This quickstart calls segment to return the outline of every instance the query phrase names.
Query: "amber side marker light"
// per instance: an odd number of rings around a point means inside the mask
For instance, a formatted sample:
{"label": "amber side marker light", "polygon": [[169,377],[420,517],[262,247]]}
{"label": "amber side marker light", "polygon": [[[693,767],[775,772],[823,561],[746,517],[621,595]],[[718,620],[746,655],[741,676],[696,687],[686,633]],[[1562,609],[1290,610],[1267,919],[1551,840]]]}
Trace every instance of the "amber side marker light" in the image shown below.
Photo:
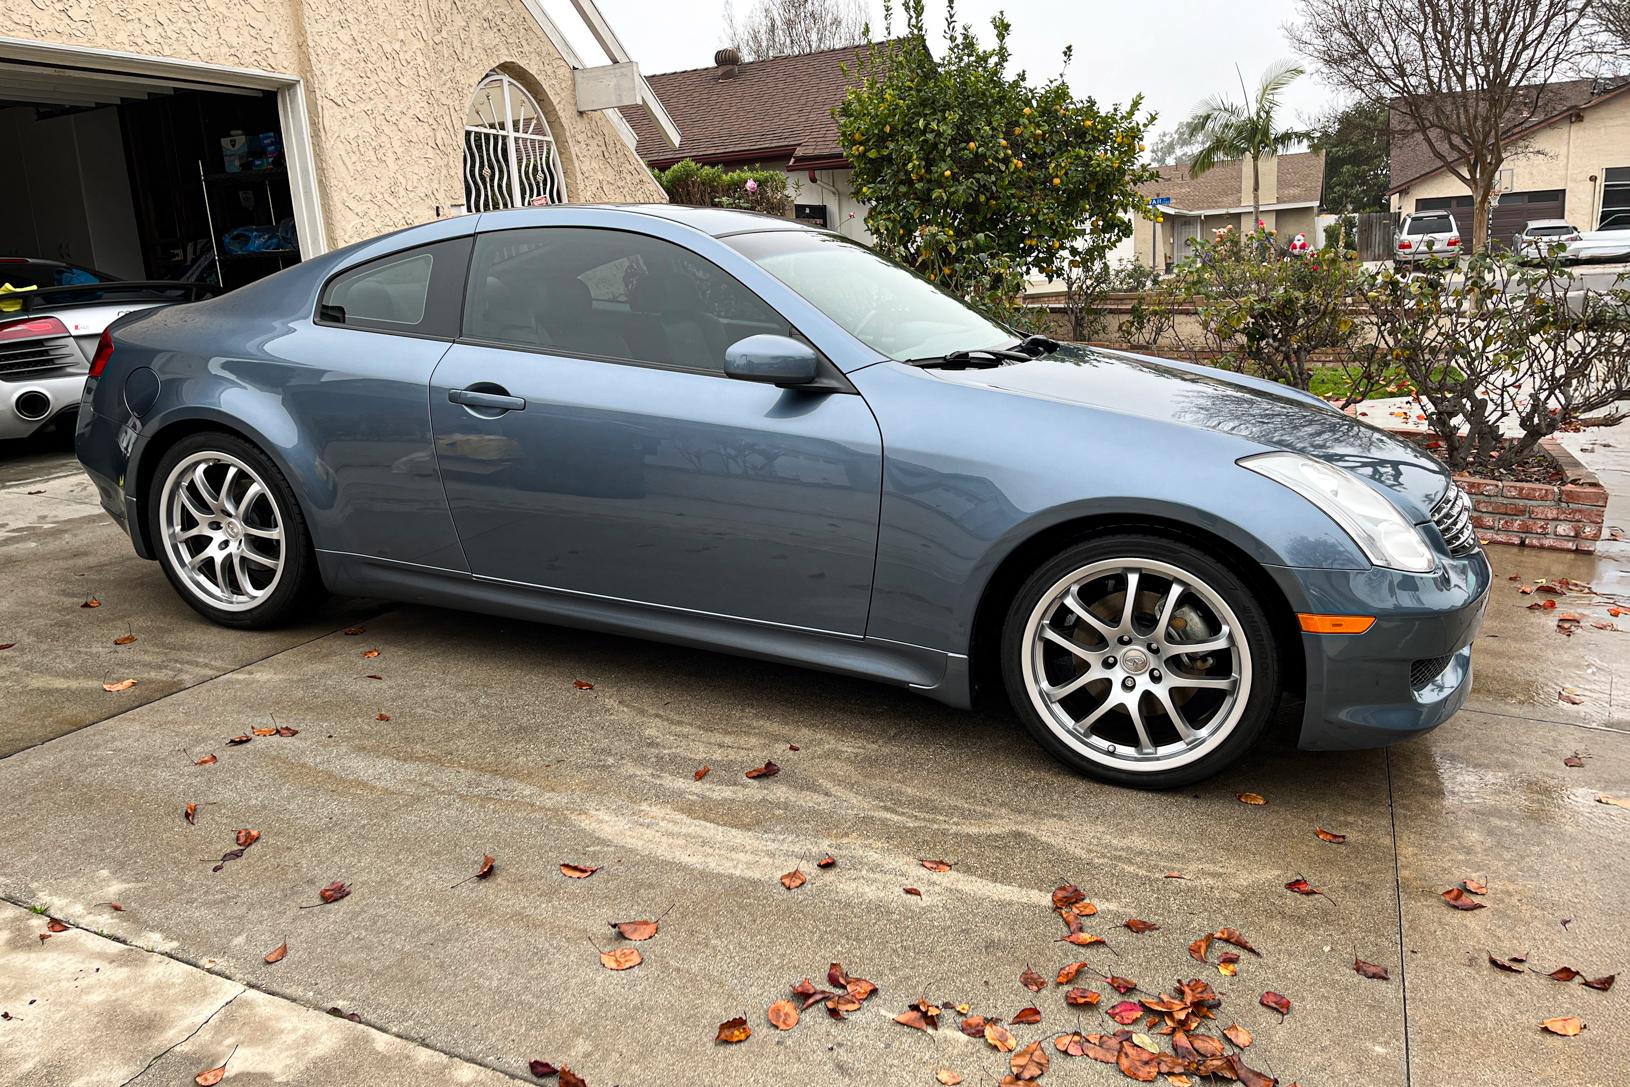
{"label": "amber side marker light", "polygon": [[1373,616],[1310,614],[1303,613],[1298,615],[1300,627],[1303,632],[1322,634],[1361,634],[1368,630],[1375,621]]}

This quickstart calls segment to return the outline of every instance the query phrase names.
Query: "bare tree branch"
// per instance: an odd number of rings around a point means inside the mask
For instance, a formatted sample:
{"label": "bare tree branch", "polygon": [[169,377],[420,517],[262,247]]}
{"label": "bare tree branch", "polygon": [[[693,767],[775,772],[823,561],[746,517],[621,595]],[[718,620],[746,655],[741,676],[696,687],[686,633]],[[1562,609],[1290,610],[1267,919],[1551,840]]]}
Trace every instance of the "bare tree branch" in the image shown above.
{"label": "bare tree branch", "polygon": [[862,43],[866,36],[867,14],[861,0],[757,0],[745,16],[738,21],[729,2],[724,7],[725,45],[738,48],[746,60],[757,60],[780,56],[803,54]]}

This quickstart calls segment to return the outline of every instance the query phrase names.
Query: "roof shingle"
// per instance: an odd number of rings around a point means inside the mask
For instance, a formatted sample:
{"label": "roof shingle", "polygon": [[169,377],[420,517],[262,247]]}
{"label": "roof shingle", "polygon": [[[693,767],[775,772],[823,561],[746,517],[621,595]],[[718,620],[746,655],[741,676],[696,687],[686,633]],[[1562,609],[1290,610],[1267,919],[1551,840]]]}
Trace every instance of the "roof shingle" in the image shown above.
{"label": "roof shingle", "polygon": [[667,147],[645,107],[625,107],[621,111],[638,135],[637,151],[653,165],[664,166],[688,157],[703,161],[745,160],[767,152],[789,157],[793,164],[841,156],[836,121],[831,113],[858,78],[853,74],[870,46],[865,44],[739,64],[734,76],[721,80],[717,66],[647,76],[648,82],[680,130],[682,142],[676,150]]}

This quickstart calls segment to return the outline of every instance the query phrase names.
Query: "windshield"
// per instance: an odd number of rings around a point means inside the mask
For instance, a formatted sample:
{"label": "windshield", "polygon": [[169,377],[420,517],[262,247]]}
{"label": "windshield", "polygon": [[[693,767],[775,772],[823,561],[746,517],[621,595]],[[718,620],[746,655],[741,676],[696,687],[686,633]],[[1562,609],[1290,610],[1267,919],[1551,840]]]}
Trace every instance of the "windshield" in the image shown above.
{"label": "windshield", "polygon": [[864,246],[833,235],[800,230],[758,232],[721,239],[766,270],[867,346],[897,361],[934,358],[952,351],[997,347],[1014,343],[1014,333],[984,318],[932,283]]}

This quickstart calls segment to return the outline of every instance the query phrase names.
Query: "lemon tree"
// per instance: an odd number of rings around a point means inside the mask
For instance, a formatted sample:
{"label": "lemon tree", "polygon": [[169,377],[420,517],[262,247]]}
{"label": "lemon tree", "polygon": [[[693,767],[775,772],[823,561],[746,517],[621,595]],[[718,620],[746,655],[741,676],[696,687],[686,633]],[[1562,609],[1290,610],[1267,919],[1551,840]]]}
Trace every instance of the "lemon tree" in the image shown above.
{"label": "lemon tree", "polygon": [[1125,106],[1100,107],[1092,98],[1076,98],[1061,75],[1035,87],[1022,72],[1009,75],[1008,20],[993,17],[994,45],[985,47],[967,24],[957,24],[954,5],[949,6],[939,58],[928,49],[922,0],[905,0],[906,35],[862,51],[851,89],[836,112],[842,146],[853,166],[854,195],[871,206],[866,221],[878,248],[916,268],[921,274],[985,307],[1011,310],[1029,272],[1060,279],[1073,261],[1092,260],[1132,233],[1134,212],[1148,208],[1135,186],[1156,174],[1140,161],[1143,133],[1155,117],[1142,114],[1141,95]]}

